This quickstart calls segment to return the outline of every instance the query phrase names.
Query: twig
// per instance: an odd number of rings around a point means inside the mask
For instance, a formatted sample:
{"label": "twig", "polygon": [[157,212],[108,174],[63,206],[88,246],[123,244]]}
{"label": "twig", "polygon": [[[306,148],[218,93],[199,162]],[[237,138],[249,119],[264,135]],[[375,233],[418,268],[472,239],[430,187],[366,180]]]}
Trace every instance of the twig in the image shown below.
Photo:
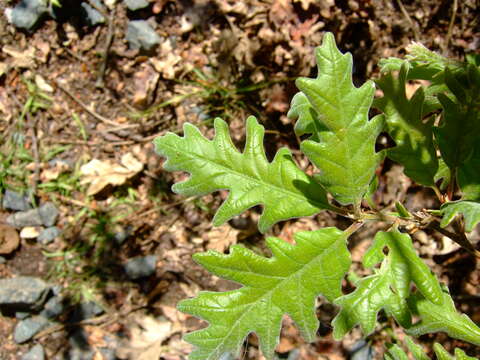
{"label": "twig", "polygon": [[66,328],[70,328],[79,326],[90,325],[97,325],[104,326],[113,322],[119,319],[119,318],[127,316],[132,313],[148,307],[145,305],[135,307],[124,313],[106,314],[92,318],[83,320],[78,322],[70,323],[58,324],[50,327],[36,334],[33,338],[36,339],[40,339],[53,333],[61,331]]}
{"label": "twig", "polygon": [[[73,140],[51,139],[46,139],[46,141],[53,143],[63,144],[68,145],[76,145],[95,146],[105,146],[105,143],[98,143],[93,141]],[[123,140],[125,141],[109,142],[108,141],[108,145],[119,146],[138,144],[138,141],[128,140]]]}
{"label": "twig", "polygon": [[[40,177],[40,158],[38,148],[38,141],[36,133],[37,118],[33,119],[30,114],[30,109],[26,109],[25,114],[27,120],[30,125],[32,133],[31,137],[32,143],[32,149],[34,160],[34,175],[32,179],[32,195],[36,195],[38,184]],[[14,101],[19,107],[23,111],[24,106],[19,101],[15,94],[11,94]]]}
{"label": "twig", "polygon": [[459,245],[471,254],[476,257],[480,259],[480,251],[476,250],[475,248],[466,237],[464,233],[454,233],[440,227],[439,222],[435,220],[429,223],[427,227],[428,227],[437,231],[443,235],[446,236]]}
{"label": "twig", "polygon": [[111,46],[113,42],[114,32],[115,6],[111,11],[108,21],[108,25],[107,36],[104,50],[102,56],[102,62],[99,71],[98,77],[96,83],[97,88],[104,88],[104,78],[107,67],[109,51]]}
{"label": "twig", "polygon": [[452,5],[453,7],[452,12],[452,16],[451,16],[447,34],[444,46],[443,52],[446,52],[450,43],[452,35],[453,29],[454,24],[456,15],[458,8],[458,0],[453,0],[453,4]]}
{"label": "twig", "polygon": [[100,210],[96,207],[81,201],[73,199],[71,199],[60,194],[56,194],[55,197],[59,199],[60,201],[74,205],[79,207],[86,208],[87,208],[93,211],[97,211]]}
{"label": "twig", "polygon": [[78,99],[76,97],[72,92],[62,85],[59,81],[55,79],[54,81],[59,88],[65,93],[75,102],[80,106],[88,113],[93,117],[100,121],[110,125],[117,126],[117,127],[122,125],[102,116],[97,113],[91,109],[86,105]]}
{"label": "twig", "polygon": [[98,6],[97,5],[94,1],[90,0],[88,0],[89,5],[100,13],[103,17],[107,18],[108,16],[104,9]]}
{"label": "twig", "polygon": [[402,13],[406,19],[410,26],[413,32],[414,37],[415,41],[419,41],[420,37],[417,29],[414,22],[413,21],[405,8],[401,0],[397,0],[397,3]]}
{"label": "twig", "polygon": [[30,114],[27,113],[27,119],[32,123],[31,128],[32,133],[31,137],[32,141],[32,148],[35,165],[34,174],[32,181],[32,186],[33,194],[36,195],[37,191],[38,183],[40,179],[40,159],[38,145],[38,140],[36,134],[36,129],[38,118],[32,119],[31,118]]}

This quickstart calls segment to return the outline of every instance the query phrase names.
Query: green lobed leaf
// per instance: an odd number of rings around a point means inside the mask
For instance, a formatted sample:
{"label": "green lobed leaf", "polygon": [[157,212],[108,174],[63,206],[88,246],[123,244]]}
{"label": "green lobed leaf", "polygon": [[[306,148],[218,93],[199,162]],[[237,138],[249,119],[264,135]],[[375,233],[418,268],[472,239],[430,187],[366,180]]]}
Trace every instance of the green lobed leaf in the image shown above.
{"label": "green lobed leaf", "polygon": [[333,302],[340,306],[341,310],[334,319],[332,323],[334,330],[333,335],[336,340],[339,340],[356,325],[359,323],[364,334],[367,335],[373,332],[377,319],[377,315],[380,310],[384,309],[394,316],[401,325],[406,327],[410,325],[411,319],[409,310],[406,301],[397,294],[391,290],[392,276],[391,269],[384,263],[380,269],[374,275],[368,276],[360,280],[356,289],[353,293],[340,297]]}
{"label": "green lobed leaf", "polygon": [[462,192],[462,200],[471,200],[475,201],[480,202],[480,143],[478,140],[474,145],[474,149],[472,154],[470,158],[466,160],[466,162],[458,168],[457,172],[457,176],[458,184]]}
{"label": "green lobed leaf", "polygon": [[[466,71],[455,74],[447,68],[445,71],[445,82],[455,97],[451,98],[444,94],[438,94],[437,96],[443,108],[443,115],[441,126],[434,129],[435,137],[442,157],[452,173],[456,175],[457,169],[472,157],[477,143],[477,135],[480,131],[480,111],[478,111],[480,104],[480,84],[477,84],[475,79],[469,79],[477,77],[474,75],[469,76],[467,71],[472,67],[468,67]],[[475,69],[470,71],[475,73],[479,71]]]}
{"label": "green lobed leaf", "polygon": [[387,150],[387,156],[404,166],[404,173],[418,183],[428,186],[434,185],[434,178],[438,168],[438,162],[433,140],[432,123],[423,123],[424,93],[421,87],[417,90],[411,99],[406,98],[405,85],[408,71],[407,66],[403,65],[396,79],[390,72],[375,82],[383,90],[384,96],[374,102],[375,106],[384,113],[388,132],[395,142],[396,146]]}
{"label": "green lobed leaf", "polygon": [[333,35],[326,32],[321,46],[316,48],[316,58],[319,72],[317,78],[298,78],[295,85],[302,91],[294,97],[289,117],[299,120],[296,129],[298,135],[312,133],[312,137],[302,142],[301,149],[320,170],[317,179],[333,196],[341,204],[358,204],[367,191],[372,180],[377,166],[383,157],[383,153],[375,153],[375,141],[383,127],[383,116],[377,116],[369,121],[368,113],[373,100],[375,86],[370,80],[357,89],[352,82],[352,57],[350,53],[343,54],[337,49]]}
{"label": "green lobed leaf", "polygon": [[221,293],[215,292],[202,292],[195,298],[182,301],[178,306],[179,310],[196,316],[208,321],[210,325],[204,329],[188,334],[184,339],[196,346],[189,358],[193,360],[209,360],[218,359],[225,352],[237,353],[246,336],[253,331],[259,336],[261,350],[267,359],[273,359],[275,345],[278,343],[283,313],[287,314],[296,322],[307,341],[314,341],[318,323],[315,311],[315,298],[321,294],[331,301],[341,295],[341,283],[351,263],[350,256],[346,246],[347,234],[335,228],[324,228],[313,232],[301,232],[294,235],[296,246],[277,238],[267,238],[267,244],[274,255],[270,258],[262,257],[240,246],[233,246],[229,255],[225,255],[212,251],[195,255],[195,260],[214,274],[244,285],[241,289]]}
{"label": "green lobed leaf", "polygon": [[441,227],[445,227],[449,225],[457,215],[462,214],[465,220],[465,230],[469,232],[473,231],[474,227],[480,222],[480,204],[479,202],[459,200],[445,203],[441,206],[440,211],[443,216],[440,225]]}
{"label": "green lobed leaf", "polygon": [[407,333],[416,337],[429,333],[440,332],[445,332],[451,337],[471,343],[476,345],[480,345],[480,329],[466,314],[459,314],[456,310],[452,299],[446,290],[443,294],[443,303],[439,305],[432,303],[419,293],[409,297],[408,302],[410,308],[412,312],[420,316],[421,321],[415,324],[411,327],[407,329]]}
{"label": "green lobed leaf", "polygon": [[[427,298],[434,303],[439,304],[443,301],[443,295],[441,287],[435,276],[430,269],[419,257],[413,245],[411,238],[408,234],[402,233],[395,228],[387,232],[378,232],[371,247],[365,253],[363,261],[364,266],[371,267],[385,258],[392,270],[393,289],[403,298],[407,298],[410,293],[410,283],[414,282],[418,290]],[[384,247],[388,247],[388,256],[383,253]]]}
{"label": "green lobed leaf", "polygon": [[[374,275],[368,276],[360,280],[354,292],[336,299],[334,302],[342,308],[333,321],[334,337],[339,340],[352,328],[359,323],[365,335],[372,332],[376,323],[378,312],[382,309],[393,315],[398,322],[404,327],[409,327],[411,323],[411,317],[406,300],[410,294],[410,285],[413,281],[417,288],[435,303],[441,303],[443,296],[440,286],[434,275],[431,274],[430,270],[420,259],[416,253],[409,235],[400,233],[397,229],[387,232],[378,232],[372,245],[365,254],[363,260],[364,266],[371,267],[382,261],[380,269],[376,271]],[[388,256],[383,253],[384,247],[388,247]]]}
{"label": "green lobed leaf", "polygon": [[[437,360],[475,360],[476,358],[471,357],[467,355],[464,351],[458,348],[455,348],[455,356],[451,356],[439,343],[434,343],[433,348],[435,352]],[[412,339],[408,336],[406,336],[405,339],[408,349],[412,354],[415,360],[431,360],[424,351],[420,345],[414,343]],[[388,345],[388,350],[385,354],[384,359],[389,360],[408,360],[408,355],[402,348],[396,344],[392,345]]]}
{"label": "green lobed leaf", "polygon": [[255,205],[263,204],[264,208],[258,225],[261,232],[265,232],[270,227],[277,222],[291,218],[312,215],[324,209],[331,209],[324,190],[310,177],[304,173],[296,166],[288,149],[284,148],[280,149],[271,163],[267,160],[263,145],[264,129],[252,115],[247,120],[246,130],[247,134],[245,148],[242,154],[237,150],[228,133],[228,125],[220,118],[215,119],[215,136],[213,140],[209,140],[202,136],[196,127],[188,123],[184,125],[184,137],[180,137],[172,133],[156,138],[154,143],[159,154],[168,158],[163,166],[168,171],[186,171],[192,175],[188,180],[174,185],[172,190],[183,195],[203,195],[219,190],[226,189],[230,191],[228,198],[217,211],[213,223],[217,226]]}
{"label": "green lobed leaf", "polygon": [[403,350],[401,347],[396,344],[389,344],[391,345],[386,345],[388,346],[388,350],[385,354],[384,356],[384,360],[407,360],[409,359],[407,355]]}
{"label": "green lobed leaf", "polygon": [[416,360],[429,360],[429,358],[425,353],[420,345],[417,344],[408,336],[405,337],[405,342],[407,346],[409,351],[411,352],[415,359]]}

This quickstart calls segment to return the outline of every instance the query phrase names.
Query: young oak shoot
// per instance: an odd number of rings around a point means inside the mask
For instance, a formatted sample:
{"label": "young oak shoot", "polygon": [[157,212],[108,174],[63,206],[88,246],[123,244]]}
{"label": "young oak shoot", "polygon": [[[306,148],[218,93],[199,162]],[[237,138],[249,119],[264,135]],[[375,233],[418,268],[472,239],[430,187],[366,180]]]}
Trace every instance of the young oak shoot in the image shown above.
{"label": "young oak shoot", "polygon": [[[218,360],[226,353],[238,354],[245,339],[251,331],[257,334],[262,352],[267,359],[273,359],[281,328],[282,317],[287,314],[294,320],[307,341],[314,341],[318,325],[314,304],[319,295],[341,308],[332,323],[334,337],[339,339],[358,324],[366,336],[375,330],[378,312],[382,309],[410,334],[416,336],[441,331],[458,339],[480,346],[480,328],[466,316],[458,313],[450,295],[418,255],[409,235],[400,231],[406,223],[416,229],[430,226],[457,241],[467,241],[465,235],[443,229],[451,223],[458,229],[472,230],[480,220],[480,142],[473,140],[480,129],[480,71],[476,61],[465,66],[458,62],[449,61],[418,44],[411,46],[407,60],[388,59],[383,62],[383,70],[389,72],[376,82],[384,96],[374,101],[375,84],[370,80],[357,89],[352,83],[352,56],[338,51],[332,34],[327,33],[316,51],[318,74],[316,79],[300,78],[296,83],[301,91],[294,96],[288,116],[296,120],[295,133],[307,136],[300,148],[320,171],[312,177],[302,172],[295,163],[288,148],[279,149],[272,162],[268,162],[263,145],[264,129],[253,116],[246,120],[246,142],[243,152],[238,151],[229,136],[227,123],[217,118],[214,123],[215,135],[212,140],[205,138],[194,125],[185,124],[183,138],[170,132],[154,141],[158,153],[167,158],[163,168],[170,171],[184,171],[190,174],[189,180],[173,185],[173,191],[189,196],[206,194],[220,190],[229,190],[229,196],[216,212],[213,222],[217,226],[256,205],[264,206],[258,226],[262,234],[277,222],[295,217],[309,216],[328,209],[355,221],[345,232],[333,227],[294,234],[295,246],[273,236],[266,240],[273,257],[263,257],[241,246],[232,246],[228,255],[212,251],[194,255],[194,260],[214,274],[236,282],[243,287],[229,292],[200,292],[197,297],[179,302],[178,309],[209,322],[208,327],[184,336],[195,348],[189,358],[193,360]],[[403,166],[405,174],[421,185],[432,187],[443,204],[440,209],[427,209],[420,216],[396,201],[397,213],[388,213],[388,209],[362,209],[362,201],[377,183],[375,172],[385,155]],[[389,229],[377,233],[371,246],[364,255],[363,265],[374,273],[357,281],[353,293],[343,294],[340,286],[352,262],[345,242],[357,228],[374,220],[390,222]],[[431,86],[418,90],[410,100],[406,97],[405,86],[408,79],[430,79]],[[396,146],[376,153],[375,144],[380,131],[388,131]],[[386,359],[403,359],[406,355],[394,344],[386,355]],[[369,119],[368,114],[372,105],[384,113]],[[433,110],[441,114],[440,124],[431,120]],[[463,195],[459,201],[449,201],[457,189]],[[412,344],[413,352],[423,360],[425,356]],[[469,132],[463,131],[461,120],[466,119]],[[328,193],[340,206],[328,202]],[[475,254],[473,244],[465,248]]]}

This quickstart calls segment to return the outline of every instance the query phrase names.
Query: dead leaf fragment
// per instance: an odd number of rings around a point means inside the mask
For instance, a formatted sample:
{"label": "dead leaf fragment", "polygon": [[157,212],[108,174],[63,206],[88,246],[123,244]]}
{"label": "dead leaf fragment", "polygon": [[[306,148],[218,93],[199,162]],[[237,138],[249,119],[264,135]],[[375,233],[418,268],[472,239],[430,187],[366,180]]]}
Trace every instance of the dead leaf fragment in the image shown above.
{"label": "dead leaf fragment", "polygon": [[227,224],[221,225],[223,226],[213,228],[208,234],[208,240],[207,249],[211,250],[215,250],[222,253],[232,245],[236,243],[239,232],[238,230],[234,229]]}
{"label": "dead leaf fragment", "polygon": [[153,95],[157,86],[160,75],[155,71],[153,67],[148,64],[142,64],[141,70],[136,72],[134,75],[135,90],[133,102],[134,106],[141,108],[148,106],[153,100]]}
{"label": "dead leaf fragment", "polygon": [[47,82],[41,75],[37,74],[35,76],[35,83],[41,91],[52,93],[54,91],[53,87],[49,84]]}
{"label": "dead leaf fragment", "polygon": [[17,249],[20,243],[20,239],[16,229],[10,226],[6,225],[0,225],[0,254],[4,255],[12,253],[13,251]]}
{"label": "dead leaf fragment", "polygon": [[118,349],[116,355],[123,359],[148,360],[158,360],[164,351],[164,347],[162,346],[162,342],[172,335],[172,326],[169,320],[163,317],[142,316],[138,318],[137,316],[130,327],[130,339],[124,341]]}
{"label": "dead leaf fragment", "polygon": [[124,184],[129,179],[139,173],[143,168],[143,164],[139,161],[131,153],[127,153],[122,156],[120,165],[110,160],[106,160],[102,161],[97,159],[92,160],[80,168],[80,172],[82,176],[81,185],[90,184],[87,191],[88,196],[97,194],[107,186],[110,185],[116,186]]}
{"label": "dead leaf fragment", "polygon": [[12,46],[6,45],[2,49],[3,52],[13,58],[11,61],[11,66],[15,67],[24,68],[31,68],[35,67],[35,49],[32,45],[25,50],[19,50]]}

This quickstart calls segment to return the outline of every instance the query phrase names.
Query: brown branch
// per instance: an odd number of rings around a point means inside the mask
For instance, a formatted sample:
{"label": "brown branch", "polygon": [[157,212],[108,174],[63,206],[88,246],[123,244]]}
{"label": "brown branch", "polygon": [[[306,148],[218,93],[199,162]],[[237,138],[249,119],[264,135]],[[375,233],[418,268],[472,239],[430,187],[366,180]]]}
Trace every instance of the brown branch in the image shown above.
{"label": "brown branch", "polygon": [[418,30],[415,24],[408,13],[403,4],[401,0],[397,0],[397,3],[402,13],[406,19],[410,26],[412,30],[414,37],[415,41],[417,41],[418,42],[420,38]]}
{"label": "brown branch", "polygon": [[102,61],[99,72],[97,80],[95,84],[97,88],[104,88],[104,78],[107,67],[108,61],[108,57],[111,45],[112,45],[114,36],[114,28],[115,10],[115,6],[111,11],[110,15],[108,19],[108,25],[107,36],[104,50],[102,56]]}
{"label": "brown branch", "polygon": [[118,123],[102,116],[91,109],[81,101],[68,89],[62,85],[59,81],[55,79],[54,81],[58,87],[89,114],[96,119],[107,124],[114,126],[120,126],[122,125]]}

